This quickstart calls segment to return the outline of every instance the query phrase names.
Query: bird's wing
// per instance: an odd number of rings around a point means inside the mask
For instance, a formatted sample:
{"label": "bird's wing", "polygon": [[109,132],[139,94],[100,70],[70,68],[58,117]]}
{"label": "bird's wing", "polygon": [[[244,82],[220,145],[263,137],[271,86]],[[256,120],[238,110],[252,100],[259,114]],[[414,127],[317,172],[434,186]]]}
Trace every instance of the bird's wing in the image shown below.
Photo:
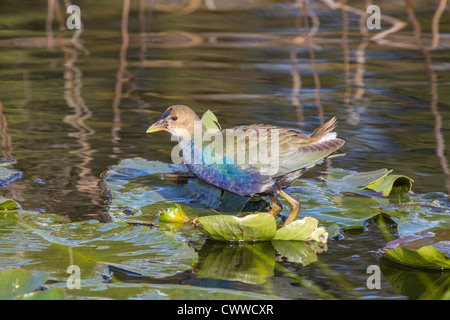
{"label": "bird's wing", "polygon": [[320,162],[325,158],[341,148],[345,141],[341,139],[336,138],[337,134],[331,131],[336,127],[337,120],[334,117],[318,128],[310,135],[306,139],[304,134],[296,130],[290,130],[294,132],[283,133],[283,137],[280,141],[280,164],[280,170],[275,176],[281,176],[290,172],[305,168],[309,168]]}
{"label": "bird's wing", "polygon": [[315,141],[305,146],[303,146],[297,149],[291,147],[292,144],[284,148],[280,145],[279,170],[273,177],[282,176],[292,171],[296,171],[303,168],[309,168],[320,162],[328,156],[339,149],[345,143],[343,139],[334,138],[322,141]]}
{"label": "bird's wing", "polygon": [[250,168],[259,171],[260,174],[274,177],[281,176],[290,172],[304,168],[308,168],[314,165],[318,162],[337,150],[344,144],[343,140],[335,138],[337,134],[329,132],[334,128],[334,118],[317,130],[311,135],[307,135],[297,130],[268,125],[246,125],[220,131],[220,137],[221,141],[204,142],[203,148],[212,152],[208,152],[203,156],[216,163],[218,159],[223,163],[240,164],[242,169]]}
{"label": "bird's wing", "polygon": [[345,142],[341,139],[336,138],[336,134],[325,130],[321,131],[317,130],[310,136],[303,133],[297,130],[284,128],[273,127],[272,129],[278,129],[278,133],[276,130],[271,130],[271,134],[267,136],[266,142],[264,142],[264,136],[260,136],[259,146],[266,144],[271,146],[278,141],[278,148],[275,147],[269,155],[271,168],[278,167],[278,171],[271,177],[277,177],[282,176],[290,172],[296,171],[305,168],[310,168],[340,148]]}

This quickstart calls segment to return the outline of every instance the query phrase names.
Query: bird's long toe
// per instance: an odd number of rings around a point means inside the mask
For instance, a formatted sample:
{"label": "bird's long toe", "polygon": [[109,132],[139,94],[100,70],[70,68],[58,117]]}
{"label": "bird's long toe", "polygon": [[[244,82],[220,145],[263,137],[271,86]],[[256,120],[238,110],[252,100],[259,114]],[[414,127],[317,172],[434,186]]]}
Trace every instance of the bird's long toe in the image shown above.
{"label": "bird's long toe", "polygon": [[271,200],[271,210],[267,213],[273,216],[275,216],[279,213],[280,213],[282,209],[282,205],[280,201],[277,199],[275,195],[271,194],[269,196]]}
{"label": "bird's long toe", "polygon": [[299,201],[294,198],[282,190],[280,190],[279,193],[281,196],[287,200],[291,207],[291,211],[289,215],[284,224],[284,226],[288,225],[294,221],[297,217],[299,213],[300,207],[301,206]]}

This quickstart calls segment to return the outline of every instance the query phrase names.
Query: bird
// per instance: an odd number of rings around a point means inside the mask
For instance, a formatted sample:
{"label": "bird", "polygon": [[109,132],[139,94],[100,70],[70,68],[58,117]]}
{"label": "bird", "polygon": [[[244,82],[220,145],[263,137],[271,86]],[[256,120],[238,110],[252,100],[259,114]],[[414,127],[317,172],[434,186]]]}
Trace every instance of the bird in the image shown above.
{"label": "bird", "polygon": [[[334,117],[309,134],[304,133],[296,129],[264,124],[243,125],[225,129],[218,128],[212,131],[215,136],[214,143],[211,139],[197,140],[196,133],[208,131],[197,115],[190,107],[183,105],[172,105],[162,114],[161,118],[147,129],[145,133],[153,133],[159,131],[167,131],[177,138],[182,157],[192,174],[201,180],[220,189],[246,197],[269,196],[271,203],[271,208],[268,214],[275,216],[281,212],[283,207],[276,195],[280,195],[289,203],[291,210],[283,225],[288,225],[296,219],[300,210],[300,202],[285,191],[298,178],[309,169],[337,152],[344,145],[345,141],[337,137],[337,133],[333,132],[338,120]],[[257,151],[265,149],[260,161],[236,161],[239,156],[241,160],[257,156]],[[233,134],[232,141],[225,139]],[[268,163],[269,157],[274,163]]]}

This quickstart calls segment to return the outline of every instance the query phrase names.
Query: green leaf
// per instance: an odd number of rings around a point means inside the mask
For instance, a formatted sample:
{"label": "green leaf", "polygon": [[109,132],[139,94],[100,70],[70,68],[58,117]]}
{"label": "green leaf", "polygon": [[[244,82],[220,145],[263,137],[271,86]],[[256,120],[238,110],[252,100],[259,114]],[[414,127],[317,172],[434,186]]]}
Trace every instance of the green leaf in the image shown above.
{"label": "green leaf", "polygon": [[409,236],[392,241],[385,246],[381,251],[383,257],[398,263],[410,266],[431,269],[450,269],[450,229],[444,229],[431,232],[423,232],[416,235]]}
{"label": "green leaf", "polygon": [[334,191],[343,192],[358,192],[367,189],[382,193],[383,196],[396,195],[404,193],[408,193],[411,189],[413,180],[406,176],[400,175],[391,175],[393,170],[383,169],[367,172],[356,172],[341,170],[337,170],[330,172],[331,176],[327,180],[327,186]]}
{"label": "green leaf", "polygon": [[[229,243],[217,241],[206,241],[199,252],[199,261],[196,273],[197,278],[220,279],[234,281],[239,281],[244,283],[261,284],[265,283],[266,279],[274,275],[276,253],[270,242],[261,242],[255,243],[247,242],[231,245]],[[253,250],[257,250],[264,253],[269,259],[261,259]]]}
{"label": "green leaf", "polygon": [[370,183],[364,186],[367,189],[373,190],[377,192],[381,192],[383,196],[394,195],[398,195],[410,192],[412,187],[413,180],[406,176],[398,175],[391,175],[387,174],[381,178]]}
{"label": "green leaf", "polygon": [[329,235],[325,228],[324,227],[321,227],[317,228],[312,232],[310,237],[306,240],[309,241],[313,241],[317,242],[326,243]]}
{"label": "green leaf", "polygon": [[20,205],[17,202],[13,200],[4,198],[0,198],[0,210],[13,210],[20,209]]}
{"label": "green leaf", "polygon": [[311,241],[315,241],[323,243],[326,243],[328,238],[328,234],[323,227],[318,228],[318,220],[314,218],[310,217],[304,217],[303,219],[297,220],[286,226],[284,226],[277,230],[274,240],[290,240]]}
{"label": "green leaf", "polygon": [[159,218],[161,222],[167,222],[182,223],[186,223],[190,218],[186,216],[186,215],[182,209],[177,203],[175,207],[169,208],[165,210],[166,211],[160,213]]}
{"label": "green leaf", "polygon": [[15,300],[63,300],[65,297],[64,290],[60,288],[51,288],[43,290],[34,292],[33,292],[18,296]]}
{"label": "green leaf", "polygon": [[204,125],[207,130],[221,130],[221,128],[217,118],[214,114],[214,113],[209,110],[205,112],[201,119]]}
{"label": "green leaf", "polygon": [[198,227],[210,238],[217,240],[236,240],[259,241],[268,241],[275,237],[276,229],[276,223],[274,217],[264,212],[260,212],[260,213],[248,215],[241,218],[233,216],[223,215],[216,215],[196,218],[194,221],[194,226]]}
{"label": "green leaf", "polygon": [[318,260],[317,254],[325,251],[323,248],[318,247],[312,248],[309,243],[302,241],[292,241],[276,240],[272,240],[272,244],[281,256],[285,258],[290,262],[301,263],[304,267]]}
{"label": "green leaf", "polygon": [[[44,253],[53,257],[51,268],[59,267],[66,276],[67,260],[72,255],[73,264],[78,265],[85,275],[96,274],[96,269],[101,266],[112,265],[146,276],[159,277],[165,277],[190,269],[197,262],[197,255],[194,249],[189,246],[181,236],[160,230],[140,226],[134,227],[126,224],[113,222],[104,224],[96,222],[86,223],[55,224],[45,227],[37,221],[33,226],[31,220],[29,224],[20,224],[34,234],[38,234],[42,238],[41,242],[51,244]],[[42,250],[38,255],[43,255]]]}
{"label": "green leaf", "polygon": [[305,217],[305,218],[298,220],[293,221],[293,222],[286,226],[284,226],[277,230],[275,235],[274,240],[298,240],[305,241],[310,238],[313,232],[318,226],[318,220],[314,218],[310,217]]}
{"label": "green leaf", "polygon": [[[140,283],[139,286],[133,285],[135,286],[128,285],[128,288],[121,288],[118,291],[117,288],[113,291],[115,295],[125,289],[137,291],[141,291],[146,290],[142,293],[131,297],[131,299],[148,300],[155,300],[159,299],[172,300],[199,300],[272,300],[283,299],[278,296],[244,290],[228,289],[216,287],[203,287],[196,285],[195,286],[186,284],[171,284],[159,283],[155,284],[149,283]],[[306,293],[302,295],[303,298],[318,298],[313,295],[307,295]],[[119,295],[116,299],[123,299],[123,296]]]}
{"label": "green leaf", "polygon": [[389,173],[389,170],[383,169],[367,172],[359,172],[347,170],[339,169],[335,169],[328,172],[328,176],[326,178],[326,183],[329,188],[334,191],[341,192],[356,192],[362,190],[364,186],[385,176]]}
{"label": "green leaf", "polygon": [[[0,261],[0,269],[11,268],[15,266],[25,266],[31,264],[43,271],[51,272],[53,277],[67,279],[66,269],[69,261],[83,269],[83,277],[96,276],[98,269],[110,264],[119,264],[123,269],[136,270],[142,275],[156,277],[165,277],[190,269],[197,262],[197,255],[194,249],[187,244],[185,237],[159,229],[140,226],[131,226],[127,223],[117,222],[101,223],[97,221],[62,223],[63,216],[20,210],[11,215],[1,214],[0,219],[1,230],[0,235],[0,247],[4,249],[3,257]],[[6,226],[1,225],[5,218],[8,220]],[[46,257],[52,257],[51,261]]]}
{"label": "green leaf", "polygon": [[443,268],[450,269],[450,260],[447,255],[444,254],[435,248],[431,246],[424,246],[417,250],[411,250],[402,247],[398,247],[388,251],[383,256],[396,262],[410,266],[426,268],[435,269],[439,269]]}
{"label": "green leaf", "polygon": [[385,263],[381,259],[380,268],[387,281],[391,284],[395,292],[403,296],[407,296],[409,300],[450,300],[450,272],[431,272],[427,269],[422,270],[415,268],[410,268],[400,267],[394,263]]}
{"label": "green leaf", "polygon": [[323,227],[317,228],[318,224],[318,220],[311,217],[306,217],[300,220],[297,220],[288,225],[276,230],[276,223],[274,217],[261,211],[260,213],[248,215],[241,218],[233,216],[227,216],[219,215],[196,218],[193,222],[194,226],[198,227],[210,238],[217,240],[228,240],[232,241],[239,240],[257,241],[284,240],[318,241],[326,244],[328,234]]}
{"label": "green leaf", "polygon": [[61,297],[61,289],[57,290],[58,292],[51,290],[46,290],[39,293],[31,293],[35,290],[44,285],[47,280],[49,275],[44,272],[34,272],[14,269],[12,270],[5,270],[0,272],[0,300],[23,299],[60,299],[64,297],[63,291]]}

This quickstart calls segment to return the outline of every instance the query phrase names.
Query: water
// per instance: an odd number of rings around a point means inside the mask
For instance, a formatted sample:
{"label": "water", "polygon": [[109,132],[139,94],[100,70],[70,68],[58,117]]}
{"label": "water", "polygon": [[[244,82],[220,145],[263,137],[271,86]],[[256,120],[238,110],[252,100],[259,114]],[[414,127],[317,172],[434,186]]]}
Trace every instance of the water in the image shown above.
{"label": "water", "polygon": [[[254,123],[275,124],[312,131],[323,121],[335,116],[339,119],[338,133],[346,142],[344,149],[347,155],[310,171],[306,177],[313,178],[321,171],[331,167],[360,171],[388,168],[414,179],[414,193],[450,192],[449,152],[450,148],[449,68],[448,57],[450,27],[447,9],[439,23],[440,41],[437,49],[424,54],[417,45],[405,4],[388,2],[379,4],[383,13],[409,24],[405,28],[386,37],[383,42],[368,41],[368,37],[388,29],[392,24],[383,19],[381,31],[360,29],[358,11],[331,10],[323,1],[308,2],[310,17],[306,27],[302,7],[288,1],[216,1],[203,2],[198,8],[194,1],[144,1],[114,1],[101,1],[80,4],[84,28],[76,44],[71,43],[72,30],[59,31],[58,14],[48,15],[48,2],[4,1],[0,4],[0,98],[1,158],[18,160],[13,167],[23,173],[22,177],[0,190],[1,196],[16,200],[23,208],[65,216],[72,221],[105,220],[106,207],[110,199],[99,186],[100,174],[123,159],[135,157],[169,162],[173,143],[167,134],[145,135],[146,126],[156,121],[169,104],[187,104],[200,114],[209,109],[213,110],[223,127]],[[365,231],[330,243],[328,252],[320,256],[319,262],[305,267],[287,263],[286,267],[340,298],[407,298],[395,291],[384,278],[380,290],[367,290],[365,266],[378,263],[373,253],[388,241],[375,226]],[[236,281],[199,280],[194,275],[187,284],[267,293],[267,286],[272,286],[271,293],[286,298],[303,298],[298,283],[278,272],[264,285],[251,285]],[[424,1],[414,2],[424,44],[429,47],[432,36],[431,21],[437,5]],[[364,9],[358,1],[349,1],[352,8]],[[63,7],[56,8],[64,21],[67,16]],[[309,32],[315,32],[310,42],[304,35]],[[46,30],[46,20],[52,27]],[[431,61],[427,67],[427,53]]]}

